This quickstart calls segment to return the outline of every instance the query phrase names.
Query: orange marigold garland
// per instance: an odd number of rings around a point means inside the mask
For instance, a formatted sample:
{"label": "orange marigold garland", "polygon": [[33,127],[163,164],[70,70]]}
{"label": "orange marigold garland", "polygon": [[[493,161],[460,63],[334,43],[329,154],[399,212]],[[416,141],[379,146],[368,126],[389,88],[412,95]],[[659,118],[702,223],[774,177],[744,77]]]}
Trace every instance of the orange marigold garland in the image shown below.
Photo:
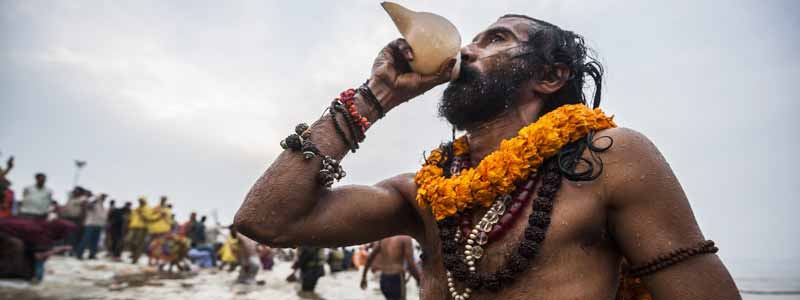
{"label": "orange marigold garland", "polygon": [[[498,149],[483,159],[477,167],[463,170],[456,176],[445,178],[440,166],[445,158],[442,148],[438,148],[432,151],[420,171],[416,174],[415,181],[418,187],[417,200],[421,207],[429,207],[437,221],[477,205],[490,206],[497,196],[510,193],[514,188],[514,183],[527,177],[539,167],[545,159],[557,154],[562,147],[583,137],[590,132],[615,127],[612,117],[606,116],[599,108],[593,110],[582,104],[575,104],[560,107],[540,118],[536,122],[521,129],[516,137],[502,141]],[[460,155],[468,152],[468,145],[462,136],[454,144],[455,155]]]}

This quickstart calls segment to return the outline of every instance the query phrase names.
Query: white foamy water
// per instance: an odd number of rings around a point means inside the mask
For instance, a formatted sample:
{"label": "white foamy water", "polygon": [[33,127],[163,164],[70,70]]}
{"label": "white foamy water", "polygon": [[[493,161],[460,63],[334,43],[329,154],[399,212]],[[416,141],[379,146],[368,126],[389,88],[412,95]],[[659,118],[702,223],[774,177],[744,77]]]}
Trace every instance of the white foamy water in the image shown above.
{"label": "white foamy water", "polygon": [[[246,286],[233,284],[239,271],[232,272],[212,270],[200,270],[195,277],[185,279],[153,280],[145,286],[125,288],[118,291],[109,290],[108,285],[115,273],[120,274],[140,273],[148,268],[142,265],[134,266],[129,264],[104,261],[79,261],[71,258],[55,257],[46,262],[47,273],[44,282],[38,285],[31,285],[25,282],[0,280],[0,300],[29,300],[33,299],[50,300],[87,300],[91,299],[118,300],[146,299],[151,300],[180,300],[235,299],[239,300],[258,299],[293,300],[299,298],[296,294],[300,284],[286,282],[285,278],[290,272],[290,263],[278,262],[272,271],[260,271],[256,280],[264,280],[266,284]],[[361,300],[383,299],[376,280],[370,280],[368,290],[362,291],[359,287],[360,273],[353,271],[335,273],[320,278],[316,291],[326,299]],[[418,299],[416,286],[413,281],[408,284],[409,300]]]}
{"label": "white foamy water", "polygon": [[[172,280],[153,280],[146,286],[125,288],[118,291],[109,290],[108,284],[115,274],[138,273],[144,271],[148,267],[105,261],[78,261],[71,258],[55,257],[47,262],[47,274],[44,282],[38,285],[33,285],[20,281],[0,281],[0,300],[83,300],[96,299],[108,300],[157,299],[172,300],[234,299],[240,300],[255,299],[271,299],[280,300],[299,299],[295,294],[299,288],[298,284],[287,283],[285,279],[290,271],[290,263],[278,262],[273,271],[261,271],[256,279],[266,281],[265,285],[244,286],[232,284],[238,273],[212,270],[200,270],[196,277]],[[779,295],[763,294],[759,293],[800,291],[800,263],[793,261],[738,260],[725,262],[735,279],[745,300],[800,300],[800,294]],[[358,287],[360,272],[350,271],[326,275],[320,279],[317,289],[319,294],[330,300],[338,299],[353,300],[383,299],[376,280],[371,280],[367,291],[363,291]],[[409,300],[418,299],[417,289],[412,280],[408,285]]]}

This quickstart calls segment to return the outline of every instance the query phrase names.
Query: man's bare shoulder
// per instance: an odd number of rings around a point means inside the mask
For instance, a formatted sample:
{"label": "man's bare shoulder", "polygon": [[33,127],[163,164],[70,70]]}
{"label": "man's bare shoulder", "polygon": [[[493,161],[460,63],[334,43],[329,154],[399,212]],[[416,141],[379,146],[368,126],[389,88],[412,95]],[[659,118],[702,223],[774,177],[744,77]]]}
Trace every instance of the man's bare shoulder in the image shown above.
{"label": "man's bare shoulder", "polygon": [[602,177],[607,195],[613,194],[623,188],[627,190],[638,187],[646,189],[648,183],[657,180],[662,181],[663,177],[670,177],[670,179],[662,182],[677,182],[669,165],[656,146],[646,135],[629,128],[613,128],[596,132],[594,139],[594,146],[602,148],[609,148],[599,154],[602,159],[603,169]]}
{"label": "man's bare shoulder", "polygon": [[649,138],[642,133],[630,128],[618,127],[599,131],[595,133],[594,140],[596,146],[605,147],[613,140],[613,145],[606,151],[606,155],[611,157],[616,156],[624,157],[633,154],[639,154],[652,155],[659,154],[658,150]]}
{"label": "man's bare shoulder", "polygon": [[416,194],[416,184],[414,180],[415,173],[404,173],[388,178],[376,184],[376,186],[391,190],[400,194],[407,199],[414,199]]}
{"label": "man's bare shoulder", "polygon": [[634,167],[653,162],[664,162],[664,159],[656,146],[648,137],[641,133],[632,129],[620,127],[602,130],[595,133],[593,140],[593,147],[606,150],[599,151],[605,167],[612,167],[609,173],[612,174],[619,172],[619,166]]}

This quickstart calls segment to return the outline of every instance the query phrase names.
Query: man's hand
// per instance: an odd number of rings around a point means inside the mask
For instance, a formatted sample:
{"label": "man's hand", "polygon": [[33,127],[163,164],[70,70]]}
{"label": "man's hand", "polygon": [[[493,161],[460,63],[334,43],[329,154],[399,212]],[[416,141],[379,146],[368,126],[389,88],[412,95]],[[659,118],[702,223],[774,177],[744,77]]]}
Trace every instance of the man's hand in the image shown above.
{"label": "man's hand", "polygon": [[421,75],[412,71],[409,64],[414,58],[413,52],[405,39],[400,38],[393,41],[383,48],[373,63],[370,87],[387,111],[392,108],[413,98],[429,90],[438,85],[449,81],[451,73],[457,60],[454,58],[444,63],[440,68],[438,73],[433,75]]}

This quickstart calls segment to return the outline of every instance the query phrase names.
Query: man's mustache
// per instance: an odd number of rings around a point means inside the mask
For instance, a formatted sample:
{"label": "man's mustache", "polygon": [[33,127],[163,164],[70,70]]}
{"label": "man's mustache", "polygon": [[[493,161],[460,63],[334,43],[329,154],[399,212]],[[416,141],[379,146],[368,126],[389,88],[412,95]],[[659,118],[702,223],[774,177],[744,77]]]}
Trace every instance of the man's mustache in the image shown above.
{"label": "man's mustache", "polygon": [[466,62],[462,62],[460,68],[459,76],[452,82],[457,84],[462,83],[472,83],[479,79],[480,79],[481,75],[479,70],[475,67]]}

